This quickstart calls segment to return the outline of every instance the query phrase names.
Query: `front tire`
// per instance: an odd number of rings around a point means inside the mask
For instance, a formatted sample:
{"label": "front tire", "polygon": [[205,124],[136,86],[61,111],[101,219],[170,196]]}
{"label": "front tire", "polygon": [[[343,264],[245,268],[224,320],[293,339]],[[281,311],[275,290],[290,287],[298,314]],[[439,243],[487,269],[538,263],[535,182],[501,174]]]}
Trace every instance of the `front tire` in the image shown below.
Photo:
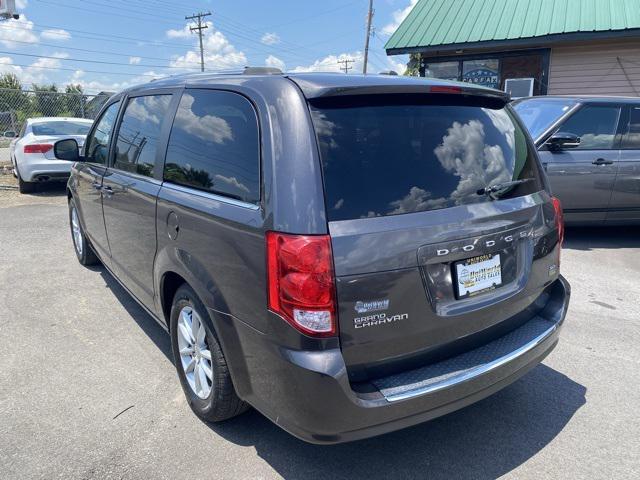
{"label": "front tire", "polygon": [[88,266],[98,264],[99,260],[92,248],[85,234],[80,222],[76,204],[74,199],[72,197],[69,201],[69,217],[71,233],[75,252],[79,262],[84,266]]}
{"label": "front tire", "polygon": [[204,306],[190,286],[184,284],[176,292],[172,305],[170,320],[170,332],[174,361],[180,382],[190,407],[198,417],[209,422],[220,422],[236,416],[247,410],[248,405],[237,396],[223,352],[217,339],[210,327],[210,319]]}

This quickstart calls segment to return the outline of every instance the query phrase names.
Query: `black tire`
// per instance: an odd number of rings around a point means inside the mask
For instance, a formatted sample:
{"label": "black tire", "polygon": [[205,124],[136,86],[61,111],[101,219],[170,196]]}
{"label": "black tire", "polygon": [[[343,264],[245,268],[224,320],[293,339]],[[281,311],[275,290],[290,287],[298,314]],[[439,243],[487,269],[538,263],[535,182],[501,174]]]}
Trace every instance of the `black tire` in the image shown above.
{"label": "black tire", "polygon": [[34,192],[36,187],[36,183],[32,182],[27,182],[23,180],[16,166],[17,178],[18,178],[19,192],[22,194],[32,193]]}
{"label": "black tire", "polygon": [[[90,266],[99,263],[99,259],[95,253],[80,223],[75,201],[72,197],[69,201],[69,221],[73,245],[78,261],[85,266]],[[75,209],[77,226],[80,231],[80,236],[79,241],[74,233],[74,226],[73,213]]]}
{"label": "black tire", "polygon": [[[234,388],[226,360],[216,336],[213,332],[211,321],[206,309],[190,286],[183,284],[177,291],[173,300],[170,319],[170,332],[174,362],[183,391],[191,408],[196,415],[207,422],[218,422],[230,419],[246,411],[249,406],[238,397]],[[184,307],[189,307],[194,310],[202,321],[206,334],[206,343],[211,353],[211,364],[212,375],[211,390],[206,398],[199,397],[188,383],[179,350],[178,341],[178,318]]]}

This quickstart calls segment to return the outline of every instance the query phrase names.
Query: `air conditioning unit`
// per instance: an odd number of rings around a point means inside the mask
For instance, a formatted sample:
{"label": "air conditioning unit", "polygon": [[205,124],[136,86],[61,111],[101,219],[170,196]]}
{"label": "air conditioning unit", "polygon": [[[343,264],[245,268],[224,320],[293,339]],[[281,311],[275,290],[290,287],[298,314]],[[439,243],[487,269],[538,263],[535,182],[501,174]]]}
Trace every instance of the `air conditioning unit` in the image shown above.
{"label": "air conditioning unit", "polygon": [[518,78],[514,79],[505,79],[505,91],[510,94],[512,98],[516,99],[517,98],[528,97],[533,95],[533,91],[535,79],[533,78]]}

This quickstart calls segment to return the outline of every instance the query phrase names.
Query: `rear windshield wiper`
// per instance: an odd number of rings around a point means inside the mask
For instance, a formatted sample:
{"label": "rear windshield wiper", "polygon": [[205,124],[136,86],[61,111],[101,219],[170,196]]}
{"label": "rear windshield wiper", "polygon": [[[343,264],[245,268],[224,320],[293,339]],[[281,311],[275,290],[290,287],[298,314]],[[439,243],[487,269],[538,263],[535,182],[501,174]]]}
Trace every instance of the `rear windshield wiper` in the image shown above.
{"label": "rear windshield wiper", "polygon": [[477,193],[479,195],[485,195],[489,196],[494,200],[499,198],[512,188],[519,185],[533,181],[534,181],[534,178],[527,178],[523,179],[517,180],[491,185],[486,187],[478,190]]}

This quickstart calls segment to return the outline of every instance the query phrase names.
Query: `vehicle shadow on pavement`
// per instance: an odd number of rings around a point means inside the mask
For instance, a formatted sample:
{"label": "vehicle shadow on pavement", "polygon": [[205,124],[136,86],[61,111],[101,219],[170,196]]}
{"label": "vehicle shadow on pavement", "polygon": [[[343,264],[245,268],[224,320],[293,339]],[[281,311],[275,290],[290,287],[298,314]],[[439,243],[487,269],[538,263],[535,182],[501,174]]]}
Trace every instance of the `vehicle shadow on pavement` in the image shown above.
{"label": "vehicle shadow on pavement", "polygon": [[632,226],[628,227],[567,227],[565,235],[565,241],[563,248],[570,249],[585,250],[589,250],[597,248],[604,249],[631,248],[636,248],[640,247],[640,227]]}
{"label": "vehicle shadow on pavement", "polygon": [[547,366],[540,365],[514,384],[479,403],[427,423],[379,437],[336,446],[320,446],[304,443],[285,432],[254,410],[228,422],[208,426],[215,432],[230,441],[243,446],[253,446],[259,456],[285,478],[305,478],[328,477],[332,479],[345,478],[459,478],[494,479],[511,471],[539,452],[558,435],[585,401],[586,388]]}
{"label": "vehicle shadow on pavement", "polygon": [[102,265],[98,265],[89,268],[94,271],[99,272],[104,282],[128,313],[142,330],[153,342],[171,363],[173,363],[170,338],[167,333],[150,314],[145,311]]}

